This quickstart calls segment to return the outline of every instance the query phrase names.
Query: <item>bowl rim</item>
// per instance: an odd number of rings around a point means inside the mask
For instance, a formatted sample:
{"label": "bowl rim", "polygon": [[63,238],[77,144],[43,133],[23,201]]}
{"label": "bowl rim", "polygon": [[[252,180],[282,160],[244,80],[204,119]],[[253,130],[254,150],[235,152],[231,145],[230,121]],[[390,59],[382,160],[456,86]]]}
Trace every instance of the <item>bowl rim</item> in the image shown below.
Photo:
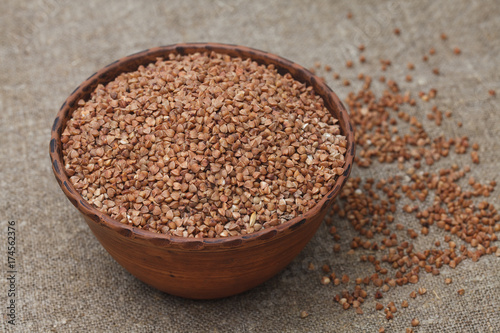
{"label": "bowl rim", "polygon": [[[69,200],[86,218],[87,222],[91,220],[126,237],[148,241],[158,245],[178,246],[185,249],[222,248],[231,248],[256,241],[261,241],[288,234],[303,225],[310,219],[328,207],[339,193],[347,180],[353,166],[355,153],[354,130],[346,108],[337,96],[327,84],[304,67],[277,55],[252,48],[238,45],[215,43],[179,43],[147,49],[119,59],[102,68],[93,74],[78,86],[65,101],[58,112],[52,127],[49,153],[53,172],[59,185]],[[328,110],[332,112],[330,105],[336,107],[338,114],[338,118],[342,133],[346,138],[348,143],[344,157],[345,161],[343,174],[338,177],[332,189],[313,207],[305,213],[277,226],[265,229],[249,234],[216,238],[205,238],[183,237],[147,231],[128,224],[124,224],[101,212],[87,202],[76,190],[64,171],[64,163],[62,157],[61,135],[66,124],[65,118],[70,116],[77,106],[78,100],[90,94],[98,84],[105,84],[113,80],[118,74],[135,70],[141,65],[146,65],[158,57],[164,57],[171,53],[188,54],[207,51],[249,58],[256,61],[260,64],[272,64],[282,73],[288,72],[297,80],[313,87],[315,93],[322,97]]]}

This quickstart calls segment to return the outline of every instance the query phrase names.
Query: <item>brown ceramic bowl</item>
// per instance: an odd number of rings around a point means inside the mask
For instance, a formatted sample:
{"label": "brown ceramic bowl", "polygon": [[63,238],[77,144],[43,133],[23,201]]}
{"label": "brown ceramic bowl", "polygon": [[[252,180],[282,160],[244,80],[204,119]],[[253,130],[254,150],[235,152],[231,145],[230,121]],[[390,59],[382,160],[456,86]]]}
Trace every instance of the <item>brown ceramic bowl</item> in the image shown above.
{"label": "brown ceramic bowl", "polygon": [[[94,235],[115,260],[140,280],[162,291],[179,296],[197,299],[221,298],[243,292],[264,282],[285,268],[306,245],[318,228],[332,202],[348,178],[353,162],[355,149],[353,129],[346,109],[338,98],[323,81],[301,66],[275,55],[241,46],[206,43],[179,44],[149,49],[115,61],[92,75],[72,92],[62,106],[52,127],[50,150],[53,171],[60,186],[73,205],[80,211]],[[155,233],[120,223],[89,205],[75,189],[65,173],[62,155],[61,134],[77,105],[78,100],[87,99],[98,84],[106,84],[122,73],[136,70],[139,65],[145,65],[171,53],[189,54],[204,51],[213,51],[243,58],[250,58],[262,64],[274,64],[280,73],[290,73],[296,79],[313,87],[316,93],[321,96],[332,115],[338,119],[343,134],[347,137],[348,147],[345,157],[345,173],[339,176],[333,189],[307,213],[278,226],[247,235],[208,239],[184,238]]]}

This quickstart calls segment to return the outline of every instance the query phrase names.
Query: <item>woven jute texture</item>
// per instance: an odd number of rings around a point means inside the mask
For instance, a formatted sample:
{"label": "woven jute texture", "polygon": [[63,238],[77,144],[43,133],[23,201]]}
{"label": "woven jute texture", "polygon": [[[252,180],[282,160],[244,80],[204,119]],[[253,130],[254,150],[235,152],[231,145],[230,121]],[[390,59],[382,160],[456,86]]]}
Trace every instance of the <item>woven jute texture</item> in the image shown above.
{"label": "woven jute texture", "polygon": [[[347,220],[336,219],[342,252],[332,252],[334,242],[324,224],[301,254],[281,273],[264,284],[241,295],[214,301],[193,301],[164,294],[138,281],[113,260],[94,237],[81,216],[65,197],[53,177],[48,156],[50,130],[57,111],[68,95],[92,73],[118,58],[155,46],[184,42],[217,42],[239,44],[275,53],[307,67],[313,67],[316,62],[329,65],[352,85],[346,86],[326,72],[320,72],[342,100],[362,85],[356,75],[361,72],[374,76],[374,82],[382,75],[395,79],[418,100],[418,106],[405,110],[423,121],[431,137],[443,134],[447,137],[468,136],[471,142],[479,143],[480,165],[473,165],[470,156],[452,153],[427,171],[454,164],[473,166],[471,175],[481,182],[500,181],[499,169],[500,153],[500,7],[498,1],[273,1],[134,1],[2,0],[0,10],[0,266],[2,271],[0,286],[1,330],[12,332],[377,332],[383,326],[386,332],[404,332],[414,317],[421,322],[414,332],[500,332],[500,259],[494,255],[483,256],[477,263],[467,259],[454,269],[444,266],[439,277],[421,272],[419,284],[393,288],[383,295],[382,304],[394,301],[398,309],[391,321],[386,320],[383,311],[375,311],[374,285],[366,287],[369,296],[362,306],[364,314],[358,316],[352,308],[346,311],[332,299],[344,289],[353,290],[355,277],[373,273],[373,265],[360,262],[358,252],[348,254],[350,241],[357,235]],[[16,326],[8,325],[7,236],[7,223],[16,220]],[[396,165],[375,165],[367,169],[355,168],[351,176],[378,179],[400,173]],[[348,285],[320,285],[320,266],[330,264],[337,275],[347,274],[352,278]],[[434,104],[454,115],[439,127],[424,118]],[[429,236],[418,236],[414,246],[424,249],[444,238],[445,232],[433,226]],[[395,215],[396,222],[420,231],[418,219],[399,210]],[[428,92],[432,88],[439,90],[436,98],[427,104],[418,98],[418,91]],[[412,300],[408,294],[419,287],[426,287],[427,293]],[[497,188],[487,200],[499,208],[500,192]],[[359,64],[359,44],[365,44],[366,64]],[[379,59],[389,59],[393,63],[383,73]],[[433,46],[436,51],[425,64],[421,59]],[[409,72],[407,62],[415,62],[416,70]],[[403,309],[400,305],[403,300],[409,300],[409,308]],[[354,67],[349,70],[344,64],[353,59]],[[311,314],[302,320],[299,313],[304,310]],[[375,84],[374,89],[380,94],[384,86]],[[460,56],[453,53],[454,46],[462,49]],[[413,75],[413,82],[404,82],[407,74]],[[452,284],[444,284],[445,277],[452,277]],[[446,42],[440,39],[441,32],[448,35]],[[309,262],[318,268],[314,271],[308,270]],[[439,68],[440,75],[433,75],[432,68]],[[496,97],[487,94],[490,89],[496,90]],[[395,27],[401,30],[399,37],[393,33]],[[465,289],[463,297],[456,294],[459,289]]]}

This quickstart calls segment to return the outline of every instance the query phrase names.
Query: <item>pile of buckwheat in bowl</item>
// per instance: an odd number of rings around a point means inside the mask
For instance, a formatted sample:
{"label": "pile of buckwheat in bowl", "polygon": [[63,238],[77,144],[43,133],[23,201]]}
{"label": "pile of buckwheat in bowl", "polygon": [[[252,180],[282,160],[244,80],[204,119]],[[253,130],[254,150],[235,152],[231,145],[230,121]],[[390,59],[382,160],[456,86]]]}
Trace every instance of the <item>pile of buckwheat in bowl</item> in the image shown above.
{"label": "pile of buckwheat in bowl", "polygon": [[289,73],[281,75],[273,65],[259,64],[255,61],[213,52],[186,54],[173,54],[130,72],[123,73],[107,84],[99,84],[87,100],[80,99],[61,136],[65,171],[74,187],[88,203],[120,222],[153,232],[185,237],[208,238],[243,235],[279,225],[308,211],[335,186],[337,176],[343,174],[347,141],[339,126],[313,88],[296,80]]}
{"label": "pile of buckwheat in bowl", "polygon": [[312,238],[349,176],[354,159],[354,132],[347,111],[333,91],[319,78],[301,66],[275,55],[242,46],[211,43],[194,43],[152,48],[120,59],[97,71],[72,92],[61,107],[52,127],[50,154],[54,174],[63,192],[84,217],[93,234],[114,259],[133,275],[155,288],[174,295],[198,299],[219,298],[237,294],[259,285],[279,272],[291,262]]}

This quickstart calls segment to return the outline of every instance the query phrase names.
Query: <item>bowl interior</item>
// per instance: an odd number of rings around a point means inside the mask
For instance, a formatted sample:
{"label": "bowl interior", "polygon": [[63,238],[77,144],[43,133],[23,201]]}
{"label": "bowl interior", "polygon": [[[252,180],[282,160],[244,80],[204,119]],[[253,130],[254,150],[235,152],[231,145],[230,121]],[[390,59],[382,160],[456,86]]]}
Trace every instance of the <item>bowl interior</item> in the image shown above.
{"label": "bowl interior", "polygon": [[[241,245],[242,243],[273,238],[277,234],[290,232],[304,223],[311,217],[327,209],[346,181],[350,173],[355,151],[353,127],[350,122],[347,110],[337,96],[323,81],[301,66],[276,55],[242,46],[210,43],[196,43],[194,44],[178,44],[148,49],[115,61],[92,75],[73,91],[61,107],[53,124],[50,145],[50,153],[53,171],[60,186],[73,205],[83,214],[95,222],[129,237],[149,239],[160,244],[168,244],[188,249],[198,249],[223,245],[227,248]],[[139,66],[155,62],[158,57],[165,57],[172,53],[184,55],[199,52],[212,52],[227,54],[233,57],[249,58],[261,64],[273,64],[280,74],[290,73],[295,79],[313,87],[316,93],[323,98],[326,107],[334,117],[338,119],[342,134],[346,137],[348,144],[345,156],[345,172],[338,177],[334,186],[314,207],[304,214],[272,228],[267,228],[251,234],[221,238],[205,238],[201,239],[180,237],[164,234],[154,233],[121,223],[88,204],[75,189],[65,173],[62,155],[61,134],[76,107],[80,99],[88,99],[92,91],[100,84],[106,84],[122,73],[136,70]]]}

